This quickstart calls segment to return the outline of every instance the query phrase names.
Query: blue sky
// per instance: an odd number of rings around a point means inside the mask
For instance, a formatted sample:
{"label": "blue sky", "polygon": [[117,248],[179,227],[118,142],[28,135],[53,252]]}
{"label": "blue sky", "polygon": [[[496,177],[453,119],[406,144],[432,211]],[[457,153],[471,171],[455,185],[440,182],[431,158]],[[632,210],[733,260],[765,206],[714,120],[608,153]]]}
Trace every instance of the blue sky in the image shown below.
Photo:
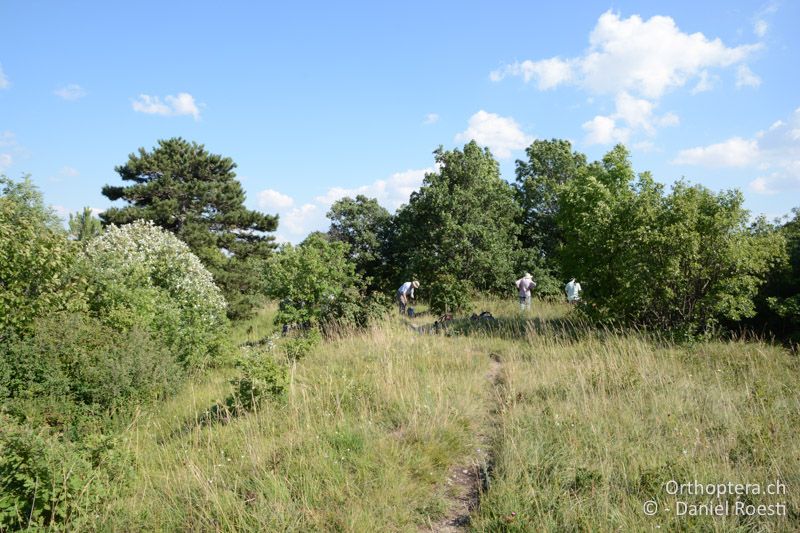
{"label": "blue sky", "polygon": [[534,138],[566,138],[594,160],[620,141],[629,146],[636,171],[650,170],[664,184],[683,177],[716,190],[739,188],[753,214],[784,215],[800,203],[800,2],[582,2],[580,6],[548,2],[269,3],[241,2],[4,2],[0,4],[0,172],[15,178],[28,173],[62,214],[87,206],[102,209],[111,205],[99,192],[105,183],[121,183],[113,168],[139,147],[152,148],[158,139],[181,136],[234,159],[251,207],[282,215],[278,237],[297,243],[308,231],[325,228],[329,203],[344,195],[368,194],[392,210],[405,201],[434,163],[431,152],[440,144],[452,149],[473,138],[492,149],[507,180],[514,180],[514,161]]}

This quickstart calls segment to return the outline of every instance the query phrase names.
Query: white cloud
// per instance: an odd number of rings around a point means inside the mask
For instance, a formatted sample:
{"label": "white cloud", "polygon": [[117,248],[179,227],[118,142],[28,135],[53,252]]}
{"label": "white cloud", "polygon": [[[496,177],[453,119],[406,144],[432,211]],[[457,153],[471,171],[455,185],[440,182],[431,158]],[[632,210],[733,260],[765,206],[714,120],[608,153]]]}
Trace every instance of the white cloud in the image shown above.
{"label": "white cloud", "polygon": [[775,121],[766,131],[760,131],[751,139],[736,137],[723,142],[703,147],[696,147],[681,151],[672,163],[678,164],[740,167],[752,169],[758,176],[750,182],[750,187],[754,192],[762,194],[772,194],[800,190],[800,107],[786,121],[782,120]]}
{"label": "white cloud", "polygon": [[320,214],[320,210],[318,206],[313,204],[306,204],[292,209],[280,217],[279,224],[283,226],[288,232],[292,236],[296,238],[303,236],[320,227],[318,218]]}
{"label": "white cloud", "polygon": [[761,79],[751,71],[747,65],[741,65],[737,68],[736,79],[736,87],[758,87],[761,83]]}
{"label": "white cloud", "polygon": [[326,215],[333,203],[344,197],[354,197],[361,195],[377,199],[380,204],[392,212],[409,201],[409,196],[421,186],[426,173],[437,171],[435,167],[419,169],[411,169],[393,174],[385,179],[377,180],[369,184],[353,188],[330,187],[324,194],[316,196],[313,201],[297,206],[292,198],[277,191],[268,189],[258,194],[258,206],[276,211],[280,217],[276,241],[281,242],[299,242],[311,231],[326,231],[329,225]]}
{"label": "white cloud", "polygon": [[135,111],[150,114],[156,114],[166,116],[172,116],[189,115],[193,116],[195,120],[199,120],[200,116],[200,111],[192,95],[191,94],[182,92],[175,96],[167,95],[162,103],[160,97],[143,94],[140,94],[138,98],[132,102],[132,106]]}
{"label": "white cloud", "polygon": [[411,169],[393,174],[386,179],[378,180],[370,184],[354,188],[331,187],[325,194],[314,199],[322,205],[328,207],[341,198],[362,195],[377,199],[379,203],[391,211],[395,210],[403,204],[407,203],[411,194],[420,188],[424,179],[425,174],[436,171],[435,166],[421,169]]}
{"label": "white cloud", "polygon": [[651,141],[639,141],[641,142],[634,143],[632,147],[634,150],[643,152],[647,153],[651,152],[655,150],[655,144]]}
{"label": "white cloud", "polygon": [[264,209],[279,210],[288,208],[294,204],[293,198],[289,196],[272,189],[267,189],[258,193],[258,207]]}
{"label": "white cloud", "polygon": [[70,101],[77,100],[87,95],[87,93],[84,88],[77,84],[69,84],[54,90],[54,94],[65,100]]}
{"label": "white cloud", "polygon": [[521,77],[525,83],[535,81],[541,91],[568,84],[580,87],[591,95],[612,95],[615,99],[615,112],[607,115],[598,115],[583,124],[589,144],[619,142],[641,134],[653,137],[660,127],[676,125],[680,120],[673,112],[658,117],[654,111],[663,95],[693,82],[692,94],[711,90],[719,78],[710,71],[739,64],[741,74],[738,84],[755,84],[757,79],[742,63],[763,45],[757,43],[728,47],[718,38],[711,39],[699,32],[690,34],[682,31],[670,16],[654,16],[645,20],[638,15],[622,18],[619,14],[609,11],[600,16],[588,39],[590,44],[583,54],[569,58],[554,57],[547,59],[518,61],[490,73],[490,80],[499,81],[510,76]]}
{"label": "white cloud", "polygon": [[[50,205],[50,207],[56,214],[60,218],[66,223],[68,221],[71,214],[78,214],[83,212],[83,208],[75,209],[71,209],[65,206],[61,205]],[[99,215],[105,211],[105,208],[94,207],[90,207],[91,212],[94,217],[99,217]]]}
{"label": "white cloud", "polygon": [[657,105],[648,100],[636,98],[624,91],[617,95],[615,102],[615,113],[609,116],[597,115],[590,121],[584,123],[582,127],[587,133],[586,144],[609,144],[628,141],[632,134],[641,132],[651,137],[655,135],[658,127],[676,126],[679,122],[679,117],[671,112],[658,116],[654,112]]}
{"label": "white cloud", "polygon": [[0,89],[4,89],[9,87],[10,83],[4,72],[1,63],[0,66]]}
{"label": "white cloud", "polygon": [[470,118],[467,130],[456,135],[455,142],[466,142],[473,140],[484,146],[488,146],[497,157],[503,159],[510,157],[512,151],[526,148],[533,142],[534,137],[525,134],[515,120],[510,117],[503,117],[496,114],[480,110]]}
{"label": "white cloud", "polygon": [[591,120],[582,124],[582,128],[587,132],[587,136],[585,140],[586,144],[601,144],[626,143],[631,133],[629,129],[617,127],[615,119],[611,117],[598,115]]}
{"label": "white cloud", "polygon": [[743,167],[751,165],[755,162],[759,154],[758,143],[754,140],[748,140],[738,137],[734,137],[723,142],[701,147],[696,147],[680,151],[672,164],[696,165],[714,167]]}
{"label": "white cloud", "polygon": [[428,113],[425,117],[423,124],[426,125],[434,124],[438,122],[440,118],[438,114],[434,113]]}
{"label": "white cloud", "polygon": [[589,47],[583,55],[569,59],[553,58],[542,60],[517,62],[492,73],[490,78],[496,82],[507,76],[520,76],[527,82],[535,78],[542,89],[552,88],[564,83],[576,83],[592,93],[611,94],[627,91],[652,99],[658,99],[667,91],[684,86],[690,80],[710,68],[721,68],[742,62],[762,45],[756,44],[728,47],[718,38],[711,40],[701,33],[688,34],[681,31],[671,17],[655,16],[645,21],[636,14],[624,20],[617,14],[610,11],[601,15],[589,38]]}
{"label": "white cloud", "polygon": [[23,152],[23,150],[19,145],[13,132],[7,130],[0,132],[0,160],[0,171],[5,171],[14,164],[15,156]]}
{"label": "white cloud", "polygon": [[691,90],[691,94],[696,94],[709,91],[713,89],[720,77],[714,75],[710,75],[707,70],[703,70],[699,75],[699,79],[695,87]]}
{"label": "white cloud", "polygon": [[538,61],[525,60],[508,65],[503,68],[490,73],[490,79],[493,81],[499,81],[508,76],[521,76],[526,83],[533,79],[537,80],[537,87],[541,90],[546,90],[554,88],[563,83],[572,81],[574,77],[574,68],[576,61],[565,61],[557,57]]}
{"label": "white cloud", "polygon": [[765,36],[768,30],[768,24],[764,19],[760,19],[755,21],[753,30],[755,35],[761,38]]}

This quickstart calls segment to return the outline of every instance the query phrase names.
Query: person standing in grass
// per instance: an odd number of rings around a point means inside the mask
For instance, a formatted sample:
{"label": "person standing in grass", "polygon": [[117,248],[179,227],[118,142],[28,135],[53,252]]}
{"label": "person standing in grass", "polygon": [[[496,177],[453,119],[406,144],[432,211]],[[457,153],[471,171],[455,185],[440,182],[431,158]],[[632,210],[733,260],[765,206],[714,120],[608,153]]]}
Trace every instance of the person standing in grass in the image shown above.
{"label": "person standing in grass", "polygon": [[535,287],[536,283],[533,281],[530,273],[525,273],[523,277],[515,282],[518,290],[521,311],[525,311],[530,309],[531,289]]}
{"label": "person standing in grass", "polygon": [[402,315],[406,315],[406,309],[409,299],[415,299],[414,290],[420,287],[419,281],[410,281],[402,284],[401,286],[397,291],[396,295],[400,313]]}
{"label": "person standing in grass", "polygon": [[565,285],[565,290],[569,304],[576,304],[580,299],[580,292],[582,289],[580,283],[576,282],[575,278],[571,278],[571,280]]}

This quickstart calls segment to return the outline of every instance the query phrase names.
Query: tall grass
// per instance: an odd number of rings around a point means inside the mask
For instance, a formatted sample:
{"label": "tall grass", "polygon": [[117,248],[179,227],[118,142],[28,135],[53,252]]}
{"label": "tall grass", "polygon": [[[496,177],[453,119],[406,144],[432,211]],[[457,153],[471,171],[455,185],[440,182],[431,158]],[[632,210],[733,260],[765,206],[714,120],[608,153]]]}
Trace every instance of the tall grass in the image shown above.
{"label": "tall grass", "polygon": [[[127,496],[97,514],[94,527],[105,530],[287,531],[425,531],[449,512],[457,488],[446,483],[453,465],[469,464],[478,449],[490,444],[491,478],[470,523],[478,531],[782,530],[800,530],[800,459],[794,435],[800,424],[800,367],[797,357],[778,347],[759,343],[713,342],[678,348],[649,334],[594,330],[574,317],[567,305],[537,304],[526,314],[513,302],[483,301],[474,303],[474,312],[489,310],[498,320],[480,321],[459,318],[439,335],[418,335],[408,325],[430,323],[435,316],[410,320],[393,317],[365,332],[341,336],[324,343],[291,367],[291,383],[287,402],[263,405],[257,412],[212,425],[202,423],[205,410],[229,394],[233,370],[220,369],[159,408],[140,415],[128,431],[128,448],[136,459],[137,475]],[[763,483],[778,478],[789,487],[784,498],[792,515],[785,517],[675,517],[675,498],[665,493],[663,484],[671,479],[679,481]],[[249,323],[236,326],[235,342],[257,341],[272,332],[272,308]],[[643,515],[643,502],[656,499],[662,510],[653,517]],[[490,356],[499,361],[494,382],[489,382]]]}

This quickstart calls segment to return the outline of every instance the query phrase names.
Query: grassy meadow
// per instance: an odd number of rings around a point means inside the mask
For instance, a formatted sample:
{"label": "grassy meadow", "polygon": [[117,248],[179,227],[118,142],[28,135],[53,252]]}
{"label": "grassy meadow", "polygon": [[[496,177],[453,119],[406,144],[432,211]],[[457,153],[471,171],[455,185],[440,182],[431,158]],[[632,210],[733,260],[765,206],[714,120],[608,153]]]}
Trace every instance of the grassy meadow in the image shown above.
{"label": "grassy meadow", "polygon": [[[263,403],[256,412],[209,424],[203,413],[230,394],[234,369],[219,369],[193,381],[177,397],[139,413],[126,432],[125,447],[134,459],[135,471],[124,496],[95,514],[90,525],[99,530],[132,531],[624,531],[800,531],[800,449],[796,436],[800,421],[800,360],[786,349],[759,342],[721,341],[676,346],[647,333],[596,330],[571,318],[568,305],[536,303],[524,316],[513,302],[475,302],[473,310],[490,310],[498,320],[480,322],[458,317],[443,334],[419,334],[408,325],[428,326],[436,317],[424,316],[409,321],[393,316],[366,331],[328,340],[291,366],[287,400]],[[787,503],[786,516],[675,516],[678,499],[699,504],[710,497],[668,495],[664,484],[669,481],[712,483],[785,483],[785,495],[746,496],[748,504]],[[255,342],[273,333],[273,308],[268,306],[254,319],[236,325],[234,342]],[[643,504],[652,499],[659,505],[655,516],[644,515]],[[280,340],[272,355],[281,360]]]}

